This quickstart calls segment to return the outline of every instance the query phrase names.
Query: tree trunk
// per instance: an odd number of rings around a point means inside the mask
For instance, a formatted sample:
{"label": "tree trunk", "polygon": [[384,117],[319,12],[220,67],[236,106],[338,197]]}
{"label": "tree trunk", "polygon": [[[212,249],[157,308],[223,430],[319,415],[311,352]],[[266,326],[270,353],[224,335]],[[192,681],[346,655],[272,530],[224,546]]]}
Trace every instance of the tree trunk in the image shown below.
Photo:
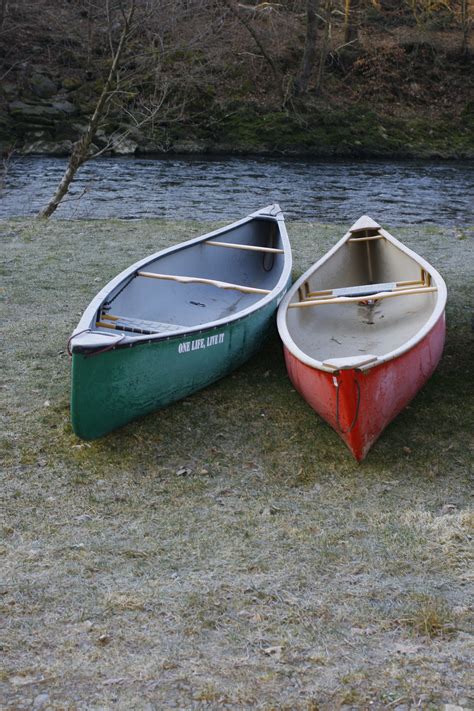
{"label": "tree trunk", "polygon": [[223,3],[242,24],[252,37],[260,50],[262,55],[270,66],[275,78],[275,79],[280,95],[282,94],[282,79],[281,74],[272,58],[266,50],[260,37],[250,22],[242,14],[234,4],[233,0],[223,0]]}
{"label": "tree trunk", "polygon": [[310,79],[315,66],[316,54],[317,26],[320,0],[307,0],[306,19],[306,35],[304,51],[300,73],[294,83],[294,93],[296,96],[306,93]]}
{"label": "tree trunk", "polygon": [[331,33],[331,22],[332,4],[331,0],[325,0],[324,5],[324,32],[321,44],[320,56],[316,82],[315,91],[318,94],[322,93],[322,87],[327,56],[328,54],[329,41]]}
{"label": "tree trunk", "polygon": [[463,57],[467,58],[469,54],[469,32],[470,28],[469,5],[469,0],[461,0],[461,24],[462,36],[461,53]]}
{"label": "tree trunk", "polygon": [[9,0],[0,0],[0,30],[4,30],[3,29],[7,15],[8,9],[8,4]]}
{"label": "tree trunk", "polygon": [[358,40],[358,9],[359,11],[360,0],[345,0],[344,13],[344,41],[346,44]]}
{"label": "tree trunk", "polygon": [[112,88],[114,79],[121,57],[124,48],[130,32],[130,28],[135,8],[135,0],[133,0],[128,15],[124,19],[124,24],[117,48],[113,56],[110,71],[87,128],[81,139],[75,144],[65,172],[51,200],[37,216],[41,218],[49,218],[55,211],[68,192],[69,188],[82,164],[88,160],[91,146],[105,108],[113,93]]}

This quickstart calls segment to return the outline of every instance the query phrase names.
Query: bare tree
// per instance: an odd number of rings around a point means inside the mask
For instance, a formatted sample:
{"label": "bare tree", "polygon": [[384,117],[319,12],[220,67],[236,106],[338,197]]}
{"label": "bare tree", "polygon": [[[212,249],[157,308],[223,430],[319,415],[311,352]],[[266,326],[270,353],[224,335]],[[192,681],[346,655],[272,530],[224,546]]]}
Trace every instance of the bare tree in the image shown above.
{"label": "bare tree", "polygon": [[324,23],[323,35],[321,41],[320,53],[318,69],[315,88],[315,93],[322,93],[323,80],[331,35],[332,25],[333,0],[323,0],[322,5],[322,12],[321,19]]}
{"label": "bare tree", "polygon": [[68,192],[70,186],[73,181],[78,170],[90,157],[92,144],[107,106],[117,89],[115,85],[117,73],[125,46],[133,31],[132,23],[136,5],[136,0],[131,0],[127,13],[122,13],[123,26],[117,46],[113,51],[111,64],[109,72],[87,127],[81,138],[75,143],[66,169],[53,196],[47,205],[40,212],[38,216],[42,218],[49,218],[55,211]]}
{"label": "bare tree", "polygon": [[[263,41],[260,35],[252,23],[239,8],[245,8],[246,6],[237,4],[232,0],[223,0],[224,4],[239,21],[253,38],[261,53],[269,65],[275,78],[275,81],[280,94],[282,96],[282,75],[270,54],[266,49]],[[258,6],[254,8],[249,8],[254,11],[258,10]],[[264,5],[268,5],[268,3],[264,3]]]}
{"label": "bare tree", "polygon": [[306,5],[306,34],[305,43],[301,67],[299,74],[295,80],[294,85],[294,92],[295,96],[303,94],[307,91],[308,87],[315,65],[317,52],[318,16],[319,16],[320,0],[307,0]]}

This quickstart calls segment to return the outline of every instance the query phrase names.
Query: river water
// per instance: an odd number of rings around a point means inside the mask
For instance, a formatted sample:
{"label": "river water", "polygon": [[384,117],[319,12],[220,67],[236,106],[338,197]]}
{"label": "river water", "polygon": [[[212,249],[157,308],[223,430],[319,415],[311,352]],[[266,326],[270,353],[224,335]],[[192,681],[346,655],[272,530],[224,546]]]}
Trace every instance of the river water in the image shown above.
{"label": "river water", "polygon": [[[112,157],[89,161],[80,170],[70,192],[70,196],[55,213],[56,217],[69,219],[88,218],[152,218],[207,220],[234,220],[268,204],[278,201],[288,219],[333,223],[351,223],[364,213],[385,225],[433,223],[441,225],[472,224],[474,220],[474,164],[466,162],[370,161],[346,161],[330,162],[266,158],[224,158],[184,157],[146,158]],[[17,157],[7,164],[0,192],[0,218],[35,215],[52,196],[66,166],[66,159],[51,157]]]}

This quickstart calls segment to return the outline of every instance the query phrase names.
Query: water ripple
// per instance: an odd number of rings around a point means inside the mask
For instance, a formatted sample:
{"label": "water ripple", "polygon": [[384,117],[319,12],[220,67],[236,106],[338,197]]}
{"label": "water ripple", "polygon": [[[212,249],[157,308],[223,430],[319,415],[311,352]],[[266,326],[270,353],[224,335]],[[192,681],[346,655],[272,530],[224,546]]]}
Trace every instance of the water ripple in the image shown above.
{"label": "water ripple", "polygon": [[[61,205],[54,216],[65,219],[94,218],[151,218],[213,220],[235,219],[269,203],[279,202],[287,218],[310,221],[351,223],[364,212],[386,224],[397,225],[432,222],[444,225],[474,223],[474,164],[462,162],[425,162],[343,161],[335,163],[284,159],[176,157],[170,158],[132,158],[114,157],[89,161],[79,172],[70,194],[70,199]],[[66,159],[50,157],[19,157],[10,162],[0,197],[0,218],[35,215],[49,200],[66,166]]]}

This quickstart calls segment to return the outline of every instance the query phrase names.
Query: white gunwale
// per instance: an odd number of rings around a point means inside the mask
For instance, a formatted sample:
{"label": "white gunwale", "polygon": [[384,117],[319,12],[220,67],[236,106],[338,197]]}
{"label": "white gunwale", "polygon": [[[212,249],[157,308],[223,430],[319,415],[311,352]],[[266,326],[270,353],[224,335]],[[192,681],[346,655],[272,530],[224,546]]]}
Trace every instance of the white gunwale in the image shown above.
{"label": "white gunwale", "polygon": [[[445,282],[437,270],[423,258],[398,240],[382,227],[377,226],[379,230],[379,235],[384,238],[414,260],[430,277],[432,286],[436,288],[436,304],[431,314],[422,327],[412,338],[408,339],[399,347],[378,357],[366,365],[357,366],[354,361],[354,367],[361,371],[366,371],[388,361],[395,359],[410,350],[426,336],[434,327],[444,313],[446,303],[447,293]],[[299,301],[298,290],[302,288],[311,275],[326,262],[349,240],[360,241],[365,238],[353,239],[354,227],[365,218],[361,219],[320,259],[314,264],[294,283],[281,302],[277,316],[277,323],[280,336],[286,348],[300,361],[313,368],[332,373],[339,369],[333,366],[326,365],[321,361],[311,357],[295,344],[288,329],[286,319],[288,307],[292,301]]]}
{"label": "white gunwale", "polygon": [[[176,330],[164,333],[141,335],[132,333],[124,335],[120,340],[120,345],[126,344],[131,345],[141,342],[157,341],[218,328],[239,320],[263,308],[268,304],[284,289],[290,277],[292,266],[291,248],[282,211],[279,205],[275,203],[258,210],[235,222],[179,244],[174,245],[147,256],[129,266],[110,281],[96,294],[83,313],[79,322],[72,334],[70,340],[70,347],[88,344],[90,340],[96,348],[102,334],[108,343],[108,334],[95,332],[96,317],[98,310],[111,292],[128,278],[144,268],[151,262],[172,252],[178,252],[196,244],[203,243],[215,237],[222,237],[232,230],[255,219],[271,219],[277,224],[285,257],[284,264],[279,280],[272,290],[253,304],[231,316],[193,326],[176,326]],[[90,339],[91,334],[94,338]]]}

